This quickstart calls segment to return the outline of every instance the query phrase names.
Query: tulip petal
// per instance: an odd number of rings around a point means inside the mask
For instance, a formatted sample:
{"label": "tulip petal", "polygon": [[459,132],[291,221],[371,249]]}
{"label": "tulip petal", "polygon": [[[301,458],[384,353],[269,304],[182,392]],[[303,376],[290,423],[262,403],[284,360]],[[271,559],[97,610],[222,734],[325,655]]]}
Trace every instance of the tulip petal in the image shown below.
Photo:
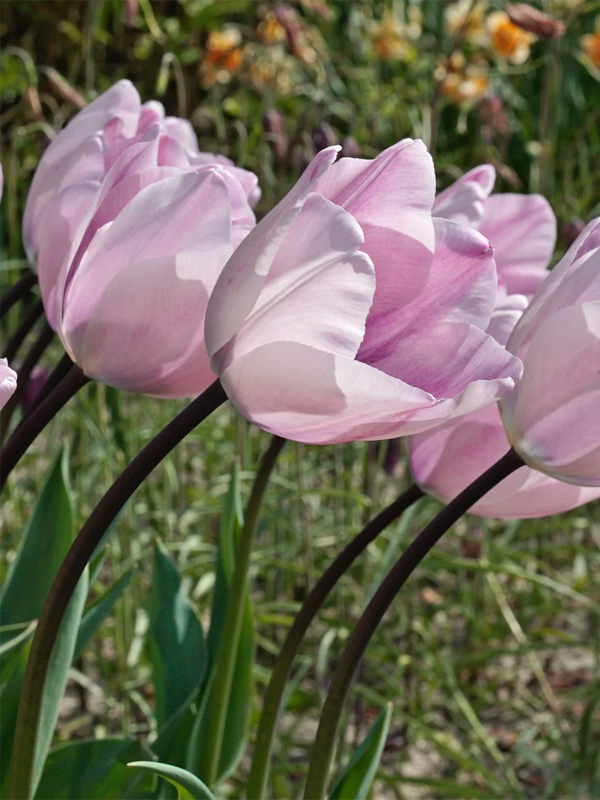
{"label": "tulip petal", "polygon": [[35,173],[28,195],[23,221],[23,235],[29,258],[33,261],[33,257],[37,251],[37,244],[34,240],[36,222],[39,218],[44,195],[50,190],[63,183],[62,174],[72,169],[72,154],[80,148],[82,141],[100,132],[111,119],[120,118],[125,135],[131,136],[135,133],[140,107],[139,95],[130,81],[123,80],[118,82],[75,116],[66,127],[46,149]]}
{"label": "tulip petal", "polygon": [[375,289],[375,276],[373,266],[368,257],[358,250],[363,241],[362,230],[351,215],[319,195],[310,194],[301,211],[291,226],[273,262],[271,273],[251,314],[230,343],[212,359],[222,372],[232,360],[269,342],[280,340],[299,342],[323,351],[354,358],[364,336],[365,324]]}
{"label": "tulip petal", "polygon": [[85,328],[80,331],[72,330],[70,340],[76,361],[88,376],[121,389],[165,397],[187,397],[199,394],[216,378],[210,368],[203,337],[203,316],[212,288],[227,256],[202,254],[201,260],[193,252],[142,260],[127,266],[112,278],[99,297]]}
{"label": "tulip petal", "polygon": [[231,401],[246,418],[268,431],[298,441],[316,444],[342,442],[357,439],[373,439],[388,438],[421,429],[422,425],[411,420],[414,414],[435,405],[436,401],[431,395],[357,361],[321,351],[301,343],[277,341],[262,346],[233,361],[221,375],[221,381]]}
{"label": "tulip petal", "polygon": [[493,166],[485,164],[477,167],[466,173],[449,187],[437,195],[433,207],[433,215],[444,218],[461,224],[478,227],[484,215],[484,203],[492,191],[495,181],[495,170]]}
{"label": "tulip petal", "polygon": [[600,486],[600,352],[600,301],[570,306],[546,317],[535,331],[524,358],[524,375],[516,391],[502,402],[501,411],[509,440],[529,465],[561,480],[579,485]]}
{"label": "tulip petal", "polygon": [[548,273],[547,268],[552,256],[556,239],[556,218],[549,203],[541,195],[505,194],[491,195],[484,203],[484,215],[478,230],[492,242],[499,277],[510,294],[532,295]]}
{"label": "tulip petal", "polygon": [[329,168],[335,158],[339,148],[333,147],[324,150],[317,154],[292,190],[283,199],[248,235],[236,249],[224,269],[213,291],[206,316],[206,340],[209,354],[212,358],[237,332],[252,310],[264,286],[275,258],[291,226],[303,207],[304,202],[321,173]]}
{"label": "tulip petal", "polygon": [[228,256],[231,252],[231,236],[227,190],[223,179],[215,172],[208,171],[200,174],[186,173],[148,186],[133,198],[114,221],[96,232],[69,284],[63,305],[62,338],[68,340],[71,332],[84,325],[102,291],[117,274],[134,262],[168,256],[181,252],[194,252]]}
{"label": "tulip petal", "polygon": [[435,176],[431,157],[422,142],[406,139],[389,148],[372,160],[342,157],[318,181],[314,190],[351,213],[362,227],[365,237],[363,249],[373,260],[377,274],[377,285],[374,302],[374,313],[379,314],[408,303],[418,295],[427,280],[434,248],[434,235],[431,212],[435,191]]}
{"label": "tulip petal", "polygon": [[4,358],[0,358],[0,409],[2,409],[6,404],[15,391],[17,384],[17,373],[8,366],[8,361]]}
{"label": "tulip petal", "polygon": [[[539,287],[506,346],[514,353],[524,354],[531,339],[540,323],[547,317],[549,310],[553,311],[578,301],[595,299],[598,295],[595,289],[588,290],[586,281],[600,275],[600,217],[589,223],[563,257]],[[576,275],[584,267],[586,271],[586,280],[580,281]]]}
{"label": "tulip petal", "polygon": [[[366,334],[358,355],[359,359],[400,377],[400,364],[406,364],[410,370],[411,363],[421,361],[421,353],[430,331],[438,324],[456,322],[484,329],[488,326],[494,307],[497,285],[496,270],[489,242],[473,229],[444,220],[435,219],[436,249],[427,283],[417,298],[406,306],[399,306],[383,314],[378,314],[375,307],[369,315]],[[411,378],[402,374],[402,378],[412,383]],[[397,358],[399,366],[393,366]],[[428,352],[433,348],[426,346]],[[415,345],[420,352],[414,351]]]}
{"label": "tulip petal", "polygon": [[[447,504],[507,452],[510,446],[501,422],[498,407],[494,405],[407,439],[411,470],[418,484],[426,491]],[[470,513],[497,518],[531,518],[564,512],[600,497],[600,489],[575,486],[561,482],[528,467],[522,467],[497,485],[470,509]]]}

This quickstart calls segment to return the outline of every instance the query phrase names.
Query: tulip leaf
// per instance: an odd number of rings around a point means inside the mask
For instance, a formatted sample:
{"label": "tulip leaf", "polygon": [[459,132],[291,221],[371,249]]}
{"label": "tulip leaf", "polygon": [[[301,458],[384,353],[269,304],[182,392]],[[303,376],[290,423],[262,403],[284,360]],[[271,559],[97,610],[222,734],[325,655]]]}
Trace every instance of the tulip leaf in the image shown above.
{"label": "tulip leaf", "polygon": [[69,673],[73,660],[77,635],[89,587],[88,572],[87,566],[76,587],[62,622],[58,637],[51,659],[44,692],[44,697],[42,705],[34,774],[34,787],[41,775],[47,753],[50,747]]}
{"label": "tulip leaf", "polygon": [[130,569],[123,575],[98,598],[84,613],[80,625],[76,641],[74,659],[78,656],[110,612],[128,584],[133,574],[133,569]]}
{"label": "tulip leaf", "polygon": [[149,775],[143,777],[127,769],[127,763],[133,758],[147,757],[147,753],[143,746],[132,737],[122,739],[116,738],[76,741],[55,748],[48,756],[35,797],[38,800],[71,800],[75,798],[86,798],[86,800],[100,800],[104,798],[127,798],[135,787],[135,797],[143,791],[150,794],[152,790],[153,778]]}
{"label": "tulip leaf", "polygon": [[391,702],[379,715],[364,740],[359,746],[336,782],[329,797],[329,800],[367,800],[383,751],[388,733],[391,719],[392,707]]}
{"label": "tulip leaf", "polygon": [[178,800],[214,800],[214,796],[202,781],[199,780],[196,776],[182,768],[158,762],[146,761],[138,761],[128,763],[128,767],[135,767],[151,771],[157,774],[176,787],[178,794]]}
{"label": "tulip leaf", "polygon": [[[212,722],[205,713],[212,684],[211,678],[220,668],[218,657],[228,595],[234,568],[235,547],[243,525],[243,516],[238,469],[234,466],[227,495],[224,501],[219,534],[215,584],[208,640],[211,669],[210,676],[205,686],[189,747],[187,765],[189,769],[202,774],[203,742],[212,735]],[[253,672],[255,643],[254,618],[248,590],[245,599],[232,683],[226,715],[223,738],[217,773],[217,780],[222,780],[234,770],[242,754],[247,741],[247,728],[252,705]]]}
{"label": "tulip leaf", "polygon": [[30,622],[38,617],[53,580],[71,543],[73,535],[73,517],[71,493],[67,474],[68,454],[66,448],[57,456],[48,473],[34,509],[25,528],[16,557],[12,563],[0,597],[0,614],[4,626],[24,622]]}
{"label": "tulip leaf", "polygon": [[[4,625],[9,627],[38,617],[51,584],[72,540],[73,532],[73,514],[67,471],[67,451],[59,454],[49,470],[35,508],[26,527],[19,549],[13,563],[2,595],[1,606]],[[45,686],[34,772],[34,784],[38,780],[51,742],[74,651],[75,642],[88,589],[88,574],[86,569],[76,588],[63,620],[52,657]],[[0,751],[3,763],[8,763],[12,749],[20,693],[31,642],[27,641],[21,649],[2,693],[2,733]]]}
{"label": "tulip leaf", "polygon": [[150,617],[150,646],[156,702],[156,716],[159,729],[180,707],[203,680],[207,669],[206,645],[199,620],[183,592],[179,575],[168,554],[161,545],[156,545],[154,553],[154,560]]}

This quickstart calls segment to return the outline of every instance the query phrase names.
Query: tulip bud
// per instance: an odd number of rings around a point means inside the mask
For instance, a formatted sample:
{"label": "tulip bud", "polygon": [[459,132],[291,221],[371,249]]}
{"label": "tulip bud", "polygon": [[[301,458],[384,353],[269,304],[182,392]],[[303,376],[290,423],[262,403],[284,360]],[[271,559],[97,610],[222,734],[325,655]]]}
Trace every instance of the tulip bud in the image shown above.
{"label": "tulip bud", "polygon": [[41,70],[46,76],[54,92],[63,100],[71,104],[80,110],[84,109],[87,105],[87,101],[58,71],[51,67],[42,67]]}
{"label": "tulip bud", "polygon": [[360,147],[358,143],[354,137],[348,136],[343,139],[341,143],[341,150],[340,155],[341,157],[358,158],[361,156],[361,152]]}
{"label": "tulip bud", "polygon": [[26,385],[20,398],[20,405],[23,412],[25,413],[31,408],[48,378],[50,374],[50,370],[36,365],[32,371]]}
{"label": "tulip bud", "polygon": [[524,30],[537,36],[542,39],[552,39],[562,37],[565,32],[565,26],[563,22],[555,19],[546,13],[526,3],[512,3],[507,6],[506,10],[512,23]]}
{"label": "tulip bud", "polygon": [[565,248],[569,248],[585,228],[585,223],[579,218],[575,217],[568,222],[564,224],[561,230],[561,238]]}
{"label": "tulip bud", "polygon": [[312,139],[316,152],[318,152],[337,143],[337,137],[333,129],[329,124],[325,122],[313,130]]}
{"label": "tulip bud", "polygon": [[132,27],[137,20],[138,12],[138,0],[124,0],[125,10],[125,27]]}
{"label": "tulip bud", "polygon": [[277,165],[281,165],[285,160],[288,151],[289,143],[285,128],[285,121],[282,115],[277,111],[272,109],[265,112],[263,116],[263,127],[267,135],[267,141],[273,155],[274,160]]}

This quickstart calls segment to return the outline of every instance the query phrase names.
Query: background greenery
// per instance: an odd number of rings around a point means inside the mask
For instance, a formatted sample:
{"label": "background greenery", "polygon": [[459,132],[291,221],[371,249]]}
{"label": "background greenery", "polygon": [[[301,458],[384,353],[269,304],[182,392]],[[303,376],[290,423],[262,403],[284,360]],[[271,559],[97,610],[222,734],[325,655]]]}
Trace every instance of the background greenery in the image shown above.
{"label": "background greenery", "polygon": [[[558,257],[579,225],[599,213],[600,154],[598,68],[582,48],[582,36],[592,34],[600,3],[554,2],[543,6],[567,24],[564,38],[535,42],[525,63],[512,64],[468,31],[453,35],[446,22],[447,2],[305,2],[287,5],[236,0],[141,0],[134,20],[121,0],[86,2],[6,0],[2,5],[1,118],[5,195],[1,208],[3,285],[9,285],[25,266],[19,227],[29,182],[52,128],[60,128],[82,103],[124,76],[134,81],[143,99],[160,98],[169,113],[191,118],[203,149],[224,153],[257,173],[264,193],[257,212],[262,214],[285,193],[318,147],[339,140],[349,154],[373,155],[406,135],[435,141],[439,188],[482,161],[496,164],[499,191],[543,191],[559,216]],[[392,721],[375,790],[375,797],[592,797],[600,795],[599,615],[600,609],[600,506],[597,502],[560,517],[512,523],[468,517],[458,524],[413,578],[376,634],[352,694],[337,763],[344,763],[388,700],[393,703]],[[110,615],[79,655],[61,709],[56,742],[124,735],[152,741],[160,708],[152,627],[157,541],[181,575],[183,590],[205,630],[210,616],[219,521],[233,463],[239,464],[242,496],[245,500],[268,437],[225,408],[208,421],[156,470],[121,516],[106,545],[107,554],[92,583],[92,600],[132,570],[132,576]],[[306,590],[359,526],[410,482],[400,457],[385,444],[354,444],[323,448],[287,444],[268,491],[253,559],[252,596],[257,645],[251,736],[271,664]],[[4,577],[59,444],[67,446],[76,530],[125,464],[184,404],[142,398],[93,384],[83,389],[31,449],[10,481],[3,510],[2,572]],[[428,498],[408,518],[386,531],[344,579],[313,626],[298,662],[278,740],[272,782],[276,797],[293,797],[301,785],[320,705],[343,641],[384,573],[421,523],[434,515],[437,504]],[[457,98],[446,92],[449,59],[456,50],[484,76],[485,89],[472,99]],[[226,785],[232,797],[240,797],[252,744]],[[61,348],[56,341],[43,358],[48,367],[60,360]],[[9,313],[3,337],[18,324],[21,309]]]}

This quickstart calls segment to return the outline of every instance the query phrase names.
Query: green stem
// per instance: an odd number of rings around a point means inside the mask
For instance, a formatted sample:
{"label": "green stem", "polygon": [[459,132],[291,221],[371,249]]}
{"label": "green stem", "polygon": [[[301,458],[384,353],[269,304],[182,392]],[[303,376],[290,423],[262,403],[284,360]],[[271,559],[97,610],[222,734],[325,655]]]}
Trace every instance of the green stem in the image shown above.
{"label": "green stem", "polygon": [[408,578],[446,531],[476,502],[499,482],[523,465],[521,458],[512,448],[508,453],[472,483],[441,511],[412,542],[385,578],[351,633],[332,679],[329,691],[322,709],[304,794],[305,800],[320,800],[325,797],[337,729],[355,672],[368,644],[385,613]]}
{"label": "green stem", "polygon": [[100,501],[76,537],[63,562],[50,589],[40,616],[32,644],[22,688],[15,735],[9,796],[15,800],[30,800],[35,793],[34,770],[41,709],[50,660],[64,615],[80,577],[99,543],[120,510],[143,481],[171,450],[192,430],[227,399],[218,379],[192,402],[147,444],[121,474]]}
{"label": "green stem", "polygon": [[263,456],[256,476],[249,501],[245,511],[242,529],[235,551],[234,571],[227,600],[227,606],[216,663],[218,669],[215,674],[206,711],[209,722],[207,726],[211,733],[202,755],[202,761],[199,771],[199,777],[210,787],[214,787],[217,780],[220,757],[241,627],[249,564],[252,546],[262,500],[269,478],[278,456],[286,441],[274,435],[269,447]]}
{"label": "green stem", "polygon": [[395,520],[424,494],[418,486],[413,485],[369,522],[363,529],[339,554],[319,579],[307,596],[286,637],[273,670],[265,695],[254,748],[253,761],[247,785],[247,797],[251,800],[263,800],[266,792],[274,736],[287,680],[296,654],[308,628],[327,597],[340,578],[377,535]]}

